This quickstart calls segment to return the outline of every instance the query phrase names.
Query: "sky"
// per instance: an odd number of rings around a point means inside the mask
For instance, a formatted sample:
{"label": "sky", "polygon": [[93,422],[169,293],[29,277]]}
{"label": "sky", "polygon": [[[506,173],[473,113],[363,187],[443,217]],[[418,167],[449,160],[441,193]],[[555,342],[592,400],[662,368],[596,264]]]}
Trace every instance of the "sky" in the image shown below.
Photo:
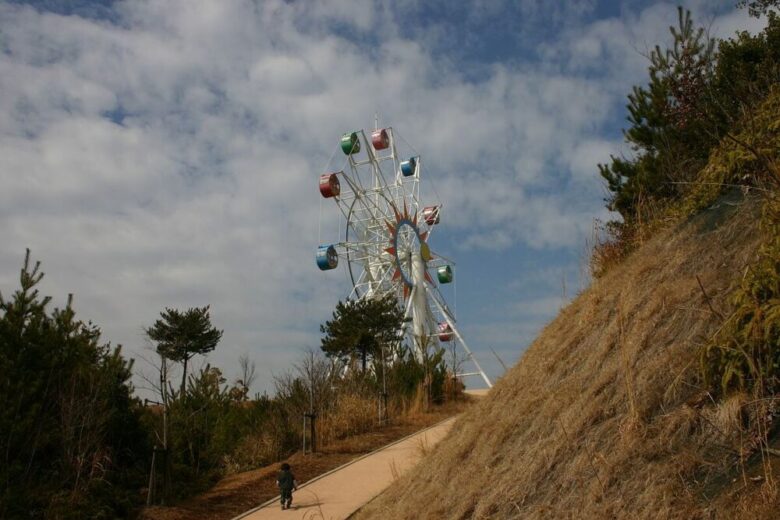
{"label": "sky", "polygon": [[[648,48],[670,42],[668,27],[677,21],[676,3],[659,1],[425,0],[240,1],[168,0],[0,2],[0,292],[8,297],[17,287],[26,247],[46,274],[40,290],[62,308],[72,292],[77,316],[100,327],[104,337],[135,359],[139,396],[145,393],[143,375],[153,374],[151,347],[143,334],[164,309],[210,305],[213,324],[225,332],[220,344],[204,361],[220,367],[230,381],[238,375],[238,357],[248,355],[258,366],[253,392],[273,392],[273,376],[284,372],[310,348],[319,348],[319,327],[351,290],[345,269],[321,272],[313,259],[324,230],[338,229],[338,212],[318,193],[317,182],[344,131],[373,128],[375,114],[404,137],[425,160],[422,190],[443,204],[442,221],[431,238],[433,249],[456,261],[456,284],[446,292],[457,312],[458,326],[483,367],[494,380],[504,372],[490,349],[512,365],[559,309],[588,285],[587,254],[595,220],[615,218],[604,209],[605,189],[596,168],[613,154],[629,153],[622,140],[630,86],[647,82]],[[729,37],[737,30],[759,31],[764,23],[733,7],[735,1],[695,0],[683,3],[714,37]]]}

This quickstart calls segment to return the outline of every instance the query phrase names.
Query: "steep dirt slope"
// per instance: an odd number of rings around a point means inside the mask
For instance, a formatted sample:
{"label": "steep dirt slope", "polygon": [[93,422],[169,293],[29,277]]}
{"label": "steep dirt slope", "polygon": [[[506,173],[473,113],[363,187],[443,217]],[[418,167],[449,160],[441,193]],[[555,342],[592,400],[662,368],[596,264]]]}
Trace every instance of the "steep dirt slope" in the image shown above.
{"label": "steep dirt slope", "polygon": [[[405,478],[361,511],[357,518],[653,518],[731,518],[735,516],[771,518],[771,509],[780,506],[775,495],[763,501],[760,510],[749,510],[745,496],[767,490],[760,476],[751,480],[751,468],[738,464],[739,429],[739,407],[732,400],[716,406],[703,389],[698,377],[698,346],[716,330],[729,309],[726,297],[738,283],[746,265],[754,261],[761,238],[757,223],[760,201],[736,192],[687,222],[659,234],[572,302],[547,326],[518,363],[495,387],[490,395],[464,415],[449,435],[410,477]],[[717,505],[713,498],[729,496]]]}

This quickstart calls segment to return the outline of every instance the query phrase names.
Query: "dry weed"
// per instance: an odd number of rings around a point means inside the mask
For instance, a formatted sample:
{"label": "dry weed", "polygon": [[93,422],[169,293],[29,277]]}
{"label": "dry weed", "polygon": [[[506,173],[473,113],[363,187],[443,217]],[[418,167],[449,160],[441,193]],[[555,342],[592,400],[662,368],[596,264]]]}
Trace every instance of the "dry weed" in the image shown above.
{"label": "dry weed", "polygon": [[748,396],[744,393],[736,393],[712,408],[708,408],[706,412],[711,418],[711,420],[717,431],[724,439],[732,441],[738,438],[740,434],[744,431],[745,423],[744,407],[748,401]]}
{"label": "dry weed", "polygon": [[423,435],[416,440],[416,450],[420,457],[422,458],[428,455],[431,451],[431,447],[428,441],[427,436]]}
{"label": "dry weed", "polygon": [[[733,277],[756,252],[761,237],[755,231],[755,206],[747,205],[727,217],[703,214],[675,230],[661,233],[594,283],[546,327],[521,359],[491,391],[491,396],[469,409],[418,470],[396,482],[389,491],[361,512],[358,518],[416,519],[436,512],[437,518],[701,518],[706,515],[705,484],[721,496],[725,485],[719,479],[728,458],[722,436],[713,434],[715,427],[730,435],[739,430],[738,400],[716,410],[697,378],[697,346],[721,325],[711,307],[725,314],[730,310],[726,297],[737,282]],[[719,507],[718,515],[734,516],[737,499]],[[697,276],[707,292],[704,297]]]}
{"label": "dry weed", "polygon": [[634,385],[635,378],[631,364],[632,357],[628,345],[628,340],[625,336],[624,321],[622,309],[618,307],[617,315],[618,327],[618,335],[617,342],[621,360],[622,370],[621,376],[624,383],[628,407],[628,413],[622,422],[620,428],[621,437],[625,440],[632,436],[640,435],[644,430],[644,425],[639,413]]}
{"label": "dry weed", "polygon": [[279,435],[272,431],[263,431],[258,433],[246,436],[241,441],[232,455],[224,457],[224,466],[226,474],[232,474],[263,466],[277,460],[283,451],[282,441]]}
{"label": "dry weed", "polygon": [[334,407],[334,412],[321,418],[319,426],[322,444],[326,444],[335,439],[339,439],[371,430],[376,424],[376,403],[375,399],[355,394],[346,394],[339,396],[339,405]]}
{"label": "dry weed", "polygon": [[420,414],[426,412],[426,406],[427,400],[425,388],[423,384],[419,384],[417,388],[413,399],[411,403],[407,412],[410,415]]}
{"label": "dry weed", "polygon": [[391,473],[392,479],[395,483],[400,477],[401,473],[398,467],[395,459],[393,459],[389,464],[390,471]]}

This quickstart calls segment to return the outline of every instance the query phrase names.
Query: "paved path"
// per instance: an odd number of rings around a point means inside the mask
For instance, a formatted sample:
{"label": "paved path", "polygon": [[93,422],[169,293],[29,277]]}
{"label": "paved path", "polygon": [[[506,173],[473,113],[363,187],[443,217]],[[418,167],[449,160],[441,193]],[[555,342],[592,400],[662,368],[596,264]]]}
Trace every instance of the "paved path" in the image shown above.
{"label": "paved path", "polygon": [[445,436],[455,421],[455,416],[440,423],[365,456],[310,481],[299,487],[298,491],[294,492],[292,509],[282,511],[278,498],[253,510],[238,516],[233,520],[271,520],[275,519],[336,520],[345,519],[383,491],[401,474],[412,468],[421,457],[424,450],[429,449]]}

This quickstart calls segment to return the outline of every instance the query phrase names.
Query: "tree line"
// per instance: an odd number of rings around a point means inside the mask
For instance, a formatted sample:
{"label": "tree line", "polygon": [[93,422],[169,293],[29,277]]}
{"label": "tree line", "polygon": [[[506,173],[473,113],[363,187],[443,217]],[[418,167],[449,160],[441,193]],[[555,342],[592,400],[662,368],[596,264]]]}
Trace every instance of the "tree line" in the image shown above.
{"label": "tree line", "polygon": [[[230,383],[219,368],[206,363],[193,370],[193,359],[215,350],[224,332],[212,325],[209,306],[179,310],[167,307],[145,332],[154,347],[155,375],[146,377],[158,397],[144,400],[137,397],[132,383],[134,363],[123,356],[121,347],[104,340],[97,325],[77,319],[71,295],[64,308],[50,308],[51,298],[39,295],[37,287],[43,277],[39,262],[32,263],[28,250],[19,276],[20,288],[7,298],[0,293],[0,420],[0,518],[101,518],[134,517],[144,504],[169,504],[210,487],[225,474],[259,467],[284,459],[306,442],[309,448],[370,430],[396,417],[456,396],[461,387],[454,383],[443,359],[443,348],[419,361],[397,335],[404,318],[392,298],[338,304],[332,318],[323,325],[322,348],[305,353],[288,371],[274,377],[275,396],[250,394],[256,368],[246,355],[240,359],[241,375]],[[301,419],[306,415],[318,422],[316,432],[301,430]]]}

